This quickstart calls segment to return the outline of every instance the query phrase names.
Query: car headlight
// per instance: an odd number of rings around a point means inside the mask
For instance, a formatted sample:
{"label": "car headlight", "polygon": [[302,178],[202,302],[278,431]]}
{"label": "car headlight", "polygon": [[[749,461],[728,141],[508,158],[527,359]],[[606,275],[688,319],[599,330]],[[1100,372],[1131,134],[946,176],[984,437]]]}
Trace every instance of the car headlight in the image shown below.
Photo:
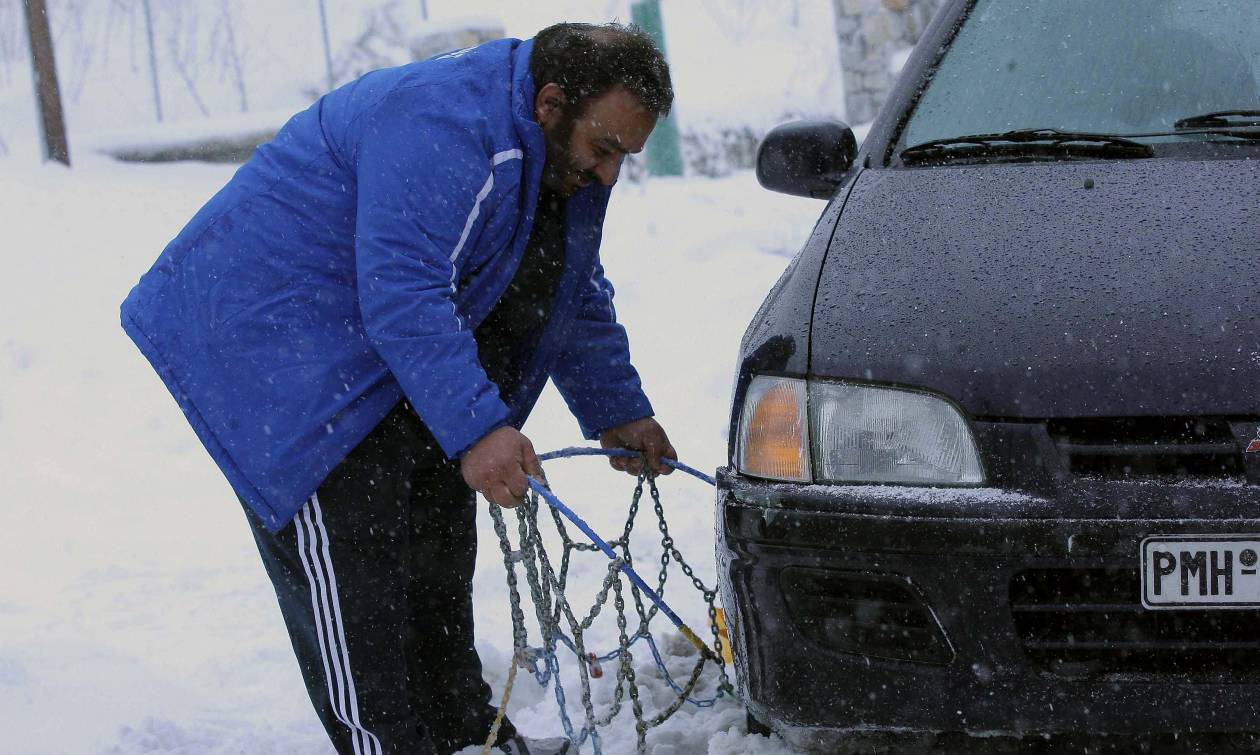
{"label": "car headlight", "polygon": [[946,400],[927,393],[838,382],[808,381],[791,378],[757,376],[751,381],[740,418],[736,462],[742,474],[785,481],[933,485],[975,485],[985,481],[971,429],[958,410]]}

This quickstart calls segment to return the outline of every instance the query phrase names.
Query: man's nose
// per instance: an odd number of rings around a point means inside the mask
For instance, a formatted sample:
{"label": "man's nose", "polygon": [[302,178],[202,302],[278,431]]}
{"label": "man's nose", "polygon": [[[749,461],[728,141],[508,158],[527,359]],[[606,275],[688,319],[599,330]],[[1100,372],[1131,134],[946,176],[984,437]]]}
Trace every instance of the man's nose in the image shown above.
{"label": "man's nose", "polygon": [[609,156],[609,158],[596,165],[594,171],[600,182],[606,186],[612,186],[617,180],[624,157],[624,155]]}

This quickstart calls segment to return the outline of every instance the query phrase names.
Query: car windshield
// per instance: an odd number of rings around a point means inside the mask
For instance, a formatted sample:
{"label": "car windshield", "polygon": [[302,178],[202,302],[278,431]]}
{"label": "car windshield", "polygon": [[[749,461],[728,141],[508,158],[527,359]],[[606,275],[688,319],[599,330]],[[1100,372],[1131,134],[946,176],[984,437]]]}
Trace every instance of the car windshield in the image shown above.
{"label": "car windshield", "polygon": [[1260,110],[1260,0],[979,0],[928,83],[899,140],[902,147],[944,138],[1027,129],[1059,129],[1065,131],[1122,134],[1174,131],[1177,120],[1217,111]]}

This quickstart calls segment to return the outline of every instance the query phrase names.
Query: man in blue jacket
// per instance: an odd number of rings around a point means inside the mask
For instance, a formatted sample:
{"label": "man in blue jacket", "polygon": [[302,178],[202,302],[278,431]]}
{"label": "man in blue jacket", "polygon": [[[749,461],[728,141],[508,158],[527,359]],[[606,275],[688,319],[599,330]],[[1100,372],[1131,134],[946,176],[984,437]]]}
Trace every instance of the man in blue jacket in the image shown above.
{"label": "man in blue jacket", "polygon": [[[501,506],[515,506],[541,468],[529,440],[519,431],[548,377],[553,380],[588,439],[643,452],[651,471],[667,473],[661,457],[677,458],[641,388],[598,256],[605,208],[624,155],[641,150],[658,118],[668,114],[673,96],[667,64],[647,36],[632,27],[558,24],[525,41],[502,40],[397,68],[373,72],[328,94],[291,120],[200,210],[122,304],[123,326],[155,368],[242,502],[273,584],[315,709],[341,754],[451,752],[485,739],[495,712],[473,643],[471,583],[475,555],[475,490]],[[507,752],[561,752],[568,743],[525,741],[508,723],[498,741]],[[637,474],[640,462],[617,459],[613,466]]]}

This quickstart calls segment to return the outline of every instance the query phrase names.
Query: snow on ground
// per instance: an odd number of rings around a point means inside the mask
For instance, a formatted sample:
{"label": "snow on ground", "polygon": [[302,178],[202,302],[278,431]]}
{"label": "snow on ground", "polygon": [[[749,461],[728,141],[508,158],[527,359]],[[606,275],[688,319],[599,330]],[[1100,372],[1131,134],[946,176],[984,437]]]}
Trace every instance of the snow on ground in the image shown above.
{"label": "snow on ground", "polygon": [[[131,286],[194,211],[231,175],[232,167],[193,164],[123,165],[81,153],[73,170],[0,160],[0,212],[6,232],[6,272],[0,284],[0,574],[0,753],[31,755],[77,753],[209,755],[331,753],[306,697],[275,602],[236,500],[151,370],[118,327],[117,307]],[[646,387],[683,460],[707,472],[724,463],[726,418],[738,340],[761,299],[810,230],[822,203],[766,193],[747,172],[724,180],[661,179],[616,190],[606,230],[605,261]],[[648,740],[655,753],[788,753],[781,741],[745,736],[742,708],[727,700],[710,709],[686,708]],[[633,482],[596,459],[553,462],[547,470],[555,491],[607,535],[619,530]],[[479,646],[495,691],[505,678],[511,639],[502,561],[485,513],[475,588]],[[712,494],[703,483],[675,474],[661,483],[673,533],[703,580],[714,584]],[[527,733],[552,734],[560,730],[551,694],[523,675],[512,698],[511,717]],[[558,395],[548,389],[526,431],[541,451],[582,442]],[[602,558],[584,556],[575,568],[573,596],[593,596],[605,568]],[[702,605],[673,574],[667,596],[693,627],[705,626]],[[633,752],[633,731],[624,715],[605,736],[605,753]],[[667,688],[640,662],[648,710],[665,703]],[[611,627],[599,626],[595,645],[607,650]],[[610,698],[608,685],[596,689],[596,701]],[[671,667],[687,667],[687,658],[674,654]],[[665,645],[676,645],[660,622]]]}

